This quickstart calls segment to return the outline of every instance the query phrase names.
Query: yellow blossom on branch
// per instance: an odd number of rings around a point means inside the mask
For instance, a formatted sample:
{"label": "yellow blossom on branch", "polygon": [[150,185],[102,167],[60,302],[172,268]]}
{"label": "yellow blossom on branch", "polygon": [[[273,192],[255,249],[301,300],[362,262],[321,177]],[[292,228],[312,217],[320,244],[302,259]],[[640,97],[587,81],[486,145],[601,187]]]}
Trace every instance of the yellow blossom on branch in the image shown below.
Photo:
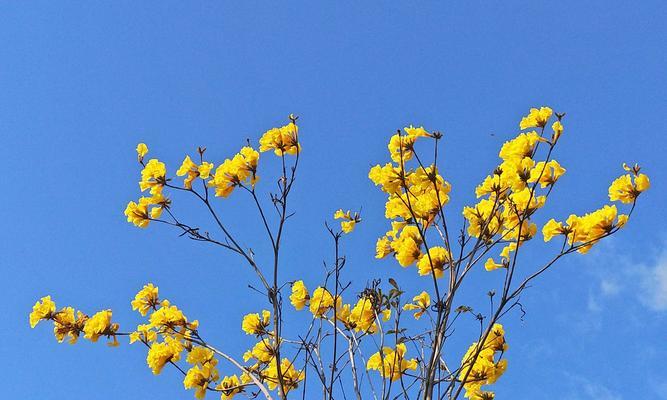
{"label": "yellow blossom on branch", "polygon": [[417,359],[406,359],[405,357],[407,350],[405,343],[399,343],[394,350],[386,346],[382,348],[382,353],[378,352],[374,354],[369,358],[366,366],[367,370],[377,370],[383,378],[390,378],[391,381],[395,381],[401,378],[404,373],[409,370],[416,370],[417,366]]}
{"label": "yellow blossom on branch", "polygon": [[265,334],[267,333],[266,328],[269,326],[271,313],[267,310],[263,310],[261,316],[257,313],[252,314],[248,314],[243,317],[242,326],[243,331],[247,334],[258,335]]}
{"label": "yellow blossom on branch", "polygon": [[158,375],[164,367],[166,363],[178,361],[184,348],[182,343],[179,340],[172,337],[166,337],[164,342],[154,343],[150,346],[147,357],[147,363],[154,375]]}
{"label": "yellow blossom on branch", "polygon": [[341,219],[341,228],[344,233],[351,233],[354,229],[356,224],[362,220],[358,212],[353,214],[349,210],[344,212],[341,208],[334,213],[334,219]]}
{"label": "yellow blossom on branch", "polygon": [[149,150],[148,149],[147,145],[144,143],[139,143],[136,148],[138,159],[139,162],[142,162],[144,157],[145,157]]}
{"label": "yellow blossom on branch", "polygon": [[290,303],[294,306],[296,310],[302,310],[310,298],[307,288],[302,280],[298,280],[292,284],[292,292],[290,296]]}
{"label": "yellow blossom on branch", "polygon": [[50,296],[45,296],[40,299],[40,301],[36,302],[34,306],[32,311],[29,316],[29,320],[31,328],[33,328],[37,325],[39,321],[43,320],[47,320],[52,318],[56,310],[56,304],[52,301]]}
{"label": "yellow blossom on branch", "polygon": [[119,345],[115,334],[119,328],[119,324],[111,322],[112,312],[111,310],[104,310],[95,314],[87,320],[83,328],[84,336],[87,339],[91,340],[92,342],[96,342],[100,336],[113,337],[113,342],[109,345]]}
{"label": "yellow blossom on branch", "polygon": [[176,172],[177,176],[182,176],[187,175],[184,181],[184,186],[187,190],[192,188],[192,182],[198,177],[204,180],[209,179],[210,173],[214,166],[214,164],[209,162],[203,162],[199,165],[193,162],[189,156],[186,156],[181,166]]}
{"label": "yellow blossom on branch", "polygon": [[221,400],[228,400],[232,399],[235,395],[243,392],[243,387],[237,375],[233,375],[229,376],[225,376],[218,385],[216,389],[221,391]]}
{"label": "yellow blossom on branch", "polygon": [[551,108],[547,107],[542,107],[539,109],[535,108],[531,108],[529,114],[521,120],[520,125],[520,129],[525,129],[535,127],[544,127],[552,115],[553,112]]}
{"label": "yellow blossom on branch", "polygon": [[415,311],[414,318],[418,321],[422,315],[427,312],[431,304],[430,295],[424,291],[413,298],[411,303],[406,304],[403,306],[403,310],[410,311]]}
{"label": "yellow blossom on branch", "polygon": [[263,152],[273,150],[277,156],[284,156],[284,154],[295,155],[301,151],[301,146],[298,137],[298,127],[295,123],[296,118],[292,117],[292,122],[279,128],[273,128],[265,132],[260,139],[260,151]]}

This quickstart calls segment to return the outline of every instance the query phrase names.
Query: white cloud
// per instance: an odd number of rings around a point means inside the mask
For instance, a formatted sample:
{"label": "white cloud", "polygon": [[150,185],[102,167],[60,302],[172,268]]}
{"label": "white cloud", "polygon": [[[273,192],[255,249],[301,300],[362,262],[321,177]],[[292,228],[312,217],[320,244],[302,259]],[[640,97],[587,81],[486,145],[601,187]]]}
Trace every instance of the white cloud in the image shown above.
{"label": "white cloud", "polygon": [[585,381],[582,386],[583,391],[588,398],[598,400],[621,400],[622,398],[619,394],[615,393],[605,386],[601,384],[589,381]]}
{"label": "white cloud", "polygon": [[571,400],[623,400],[622,396],[605,385],[582,376],[573,375],[572,373],[566,372],[565,375],[572,390],[569,395],[564,397],[564,399]]}
{"label": "white cloud", "polygon": [[600,289],[601,291],[604,296],[614,296],[618,294],[621,290],[621,289],[620,285],[616,282],[611,280],[605,279],[603,279],[600,283]]}
{"label": "white cloud", "polygon": [[[587,306],[590,312],[599,312],[604,309],[605,299],[610,299],[616,297],[621,293],[632,293],[638,302],[651,310],[660,312],[667,311],[667,240],[661,240],[653,251],[645,252],[643,258],[639,261],[636,255],[632,256],[626,251],[622,251],[614,240],[609,240],[601,243],[593,254],[586,262],[590,267],[587,272],[597,278],[599,287],[590,293]],[[613,276],[610,271],[616,271]]]}
{"label": "white cloud", "polygon": [[640,266],[639,270],[641,279],[641,290],[639,294],[640,301],[649,308],[656,311],[667,311],[667,250],[663,250],[661,254],[653,265],[649,266]]}

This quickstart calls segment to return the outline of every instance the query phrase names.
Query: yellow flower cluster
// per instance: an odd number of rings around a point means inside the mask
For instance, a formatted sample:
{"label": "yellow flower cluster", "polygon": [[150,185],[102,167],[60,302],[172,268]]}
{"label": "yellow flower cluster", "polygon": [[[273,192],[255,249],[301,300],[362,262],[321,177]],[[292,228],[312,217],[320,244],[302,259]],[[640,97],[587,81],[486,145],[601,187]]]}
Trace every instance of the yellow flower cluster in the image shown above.
{"label": "yellow flower cluster", "polygon": [[219,380],[219,374],[217,368],[217,359],[215,359],[214,354],[210,349],[203,347],[195,346],[189,353],[186,359],[187,362],[193,366],[187,372],[183,382],[185,389],[194,389],[196,398],[201,399],[205,397],[206,391],[213,384]]}
{"label": "yellow flower cluster", "polygon": [[186,156],[180,167],[176,172],[177,176],[182,176],[187,175],[184,181],[184,186],[187,190],[192,188],[192,182],[198,177],[204,180],[209,178],[212,168],[213,170],[214,165],[213,163],[202,161],[200,166],[193,162],[189,156]]}
{"label": "yellow flower cluster", "polygon": [[[392,228],[385,235],[378,239],[376,246],[376,258],[383,258],[392,254],[402,267],[407,267],[418,261],[418,268],[420,275],[432,275],[441,276],[449,260],[448,256],[435,249],[431,256],[422,253],[423,234],[422,229],[426,231],[441,214],[443,206],[448,203],[451,185],[443,179],[434,165],[428,166],[423,165],[416,152],[415,145],[419,138],[440,138],[440,133],[430,133],[423,128],[410,126],[392,136],[388,146],[392,163],[372,167],[369,172],[369,179],[389,196],[385,206],[385,217],[391,221]],[[407,162],[415,158],[419,164],[413,169],[408,168]]]}
{"label": "yellow flower cluster", "polygon": [[116,334],[119,328],[119,324],[111,322],[112,314],[111,310],[103,310],[90,317],[80,311],[76,311],[71,307],[64,307],[60,311],[56,311],[56,304],[52,301],[50,296],[45,296],[35,303],[29,317],[30,326],[33,328],[42,320],[52,320],[54,325],[54,334],[58,342],[63,342],[65,337],[69,336],[69,344],[75,344],[82,332],[85,338],[95,343],[102,335],[113,340],[108,344],[113,347],[118,345]]}
{"label": "yellow flower cluster", "polygon": [[156,159],[152,159],[147,163],[144,164],[143,160],[148,151],[148,147],[143,143],[139,143],[136,149],[139,161],[143,166],[141,173],[141,179],[139,185],[142,192],[149,190],[151,197],[141,197],[138,202],[130,201],[127,206],[124,212],[128,222],[133,223],[136,227],[144,228],[148,226],[150,220],[159,219],[164,208],[169,207],[170,200],[162,195],[162,191],[167,181],[165,164]]}
{"label": "yellow flower cluster", "polygon": [[263,152],[273,150],[276,155],[280,156],[284,156],[284,154],[295,155],[301,152],[301,146],[298,139],[298,127],[295,122],[297,118],[292,115],[290,115],[291,122],[288,124],[279,128],[273,128],[265,132],[260,139],[260,151]]}
{"label": "yellow flower cluster", "polygon": [[336,316],[338,320],[342,322],[347,329],[373,334],[378,331],[378,326],[377,321],[381,319],[386,322],[391,316],[391,310],[382,308],[373,297],[367,296],[362,296],[353,307],[349,304],[344,304],[337,309]]}
{"label": "yellow flower cluster", "polygon": [[625,164],[623,164],[623,168],[627,171],[631,171],[633,174],[625,174],[613,181],[609,188],[609,199],[612,201],[619,201],[622,203],[627,204],[634,203],[639,195],[650,187],[650,182],[648,177],[644,174],[639,172],[641,168],[636,164],[632,169]]}
{"label": "yellow flower cluster", "polygon": [[139,143],[136,149],[139,161],[143,166],[141,173],[141,179],[139,185],[142,192],[149,190],[151,197],[141,197],[138,202],[130,201],[124,211],[127,221],[139,227],[144,228],[148,225],[151,219],[159,219],[164,208],[169,206],[170,201],[162,195],[163,188],[166,183],[166,169],[165,164],[156,159],[151,159],[148,163],[144,164],[143,160],[148,151],[148,147],[143,143]]}
{"label": "yellow flower cluster", "polygon": [[[305,378],[305,372],[298,370],[288,358],[283,358],[278,364],[276,355],[276,343],[273,337],[264,337],[243,355],[244,362],[255,360],[255,364],[246,368],[258,378],[258,379],[266,384],[271,391],[278,387],[279,380],[278,367],[279,363],[285,391],[288,392],[297,388],[299,383]],[[241,374],[241,382],[247,383],[250,379],[247,373]]]}
{"label": "yellow flower cluster", "polygon": [[[252,381],[248,373],[252,373],[261,381],[265,383],[270,390],[277,388],[279,382],[278,369],[280,363],[285,392],[295,389],[305,377],[305,372],[297,370],[289,359],[284,358],[279,362],[276,356],[278,344],[273,332],[268,329],[271,322],[271,313],[267,310],[263,310],[261,314],[253,313],[245,315],[242,321],[242,330],[247,334],[257,336],[259,340],[252,348],[244,353],[243,357],[244,363],[254,360],[254,364],[246,368],[249,372],[241,375],[241,383],[246,384]],[[230,389],[232,384],[238,385],[238,378],[230,378],[227,382],[227,389],[232,395],[235,391]],[[303,292],[308,295],[302,281],[297,281],[293,286],[298,293],[301,285]],[[303,300],[301,307],[305,306],[305,300]]]}
{"label": "yellow flower cluster", "polygon": [[381,352],[377,352],[368,359],[366,366],[367,370],[377,370],[383,378],[390,378],[391,381],[395,381],[399,379],[409,370],[416,370],[418,364],[416,359],[406,359],[405,356],[407,351],[405,343],[396,344],[395,350],[388,347],[383,347]]}
{"label": "yellow flower cluster", "polygon": [[263,310],[261,318],[258,313],[250,314],[245,315],[242,322],[242,329],[246,334],[259,335],[267,334],[266,328],[269,326],[270,322],[271,313],[267,310]]}
{"label": "yellow flower cluster", "polygon": [[307,304],[314,318],[329,318],[330,313],[335,309],[335,314],[336,320],[342,322],[345,328],[359,332],[364,332],[372,334],[377,332],[379,319],[386,321],[391,317],[391,310],[382,306],[371,296],[362,296],[353,307],[351,304],[343,304],[342,299],[340,296],[334,301],[334,297],[326,288],[320,287],[316,288],[311,297],[303,281],[299,280],[292,285],[292,293],[290,297],[291,304],[298,310],[302,310]]}
{"label": "yellow flower cluster", "polygon": [[231,159],[227,159],[217,168],[213,177],[208,183],[209,186],[215,188],[215,195],[219,197],[228,197],[235,188],[249,181],[253,188],[258,180],[257,171],[259,157],[259,153],[251,147],[245,146]]}
{"label": "yellow flower cluster", "polygon": [[333,308],[335,302],[338,307],[342,299],[338,298],[334,302],[334,297],[326,288],[322,287],[317,287],[310,298],[309,305],[309,309],[313,316],[317,318],[324,317],[327,312]]}
{"label": "yellow flower cluster", "polygon": [[[568,244],[578,247],[577,252],[585,253],[602,238],[625,225],[629,218],[629,214],[619,214],[616,205],[606,205],[599,209],[582,216],[570,215],[564,223],[551,219],[545,224],[542,230],[545,243],[559,235],[565,236]],[[609,197],[611,201],[619,201],[626,204],[634,204],[638,196],[650,187],[650,180],[645,174],[639,173],[640,167],[636,164],[632,169],[624,164],[624,170],[633,172],[615,179],[609,187]]]}
{"label": "yellow flower cluster", "polygon": [[160,305],[158,293],[160,290],[151,283],[149,283],[142,288],[136,295],[134,300],[131,303],[132,309],[138,311],[142,316],[146,316],[149,310],[155,310],[158,305]]}
{"label": "yellow flower cluster", "polygon": [[361,222],[361,218],[359,213],[352,214],[350,210],[344,212],[341,208],[334,213],[334,219],[341,219],[342,221],[340,222],[341,230],[345,233],[351,233],[354,229],[357,223]]}
{"label": "yellow flower cluster", "polygon": [[244,391],[244,387],[252,380],[248,376],[242,383],[236,375],[226,376],[221,379],[217,367],[218,362],[213,351],[207,347],[194,345],[192,339],[197,337],[198,321],[189,322],[183,312],[167,300],[159,300],[159,288],[150,283],[144,286],[137,294],[131,303],[133,310],[137,310],[143,317],[150,313],[147,324],[139,325],[136,330],[130,334],[130,343],[141,342],[148,346],[147,363],[154,374],[159,374],[167,363],[175,363],[181,360],[183,352],[187,351],[186,362],[191,365],[186,373],[183,382],[185,389],[194,389],[196,398],[200,399],[204,398],[207,390],[214,390],[221,393],[221,399],[230,399]]}
{"label": "yellow flower cluster", "polygon": [[605,205],[600,209],[582,216],[570,215],[564,224],[556,221],[552,219],[545,224],[542,231],[544,237],[544,241],[547,242],[557,235],[563,235],[567,237],[568,244],[582,246],[578,248],[578,252],[583,253],[587,253],[593,245],[614,229],[623,227],[628,222],[628,215],[623,214],[619,215],[615,205]]}
{"label": "yellow flower cluster", "polygon": [[552,109],[548,107],[542,107],[539,109],[535,108],[531,108],[528,115],[522,118],[520,122],[520,129],[524,129],[536,127],[543,127],[546,125],[552,114]]}
{"label": "yellow flower cluster", "polygon": [[502,325],[496,323],[493,326],[482,346],[475,342],[471,345],[462,359],[459,380],[461,381],[466,392],[464,397],[474,400],[486,400],[495,398],[493,392],[482,390],[482,386],[495,383],[500,376],[505,372],[507,365],[507,361],[501,358],[503,354],[508,348],[505,338],[505,333]]}
{"label": "yellow flower cluster", "polygon": [[[504,143],[499,153],[502,162],[475,190],[477,197],[482,198],[476,205],[464,207],[463,214],[467,222],[467,234],[488,243],[498,240],[509,243],[500,251],[500,263],[489,257],[484,265],[488,271],[509,266],[512,252],[524,242],[533,238],[537,231],[537,225],[531,222],[530,218],[536,210],[544,206],[547,194],[539,194],[537,185],[548,192],[566,171],[556,160],[551,160],[535,162],[534,158],[538,142],[546,142],[553,146],[563,130],[560,118],[553,126],[552,143],[542,138],[543,134],[536,131],[523,132],[511,140]],[[529,115],[523,118],[520,124],[521,129],[539,127],[542,131],[554,112],[548,107],[532,108]]]}
{"label": "yellow flower cluster", "polygon": [[[192,190],[193,182],[198,178],[202,180],[206,186],[214,189],[216,197],[228,197],[236,187],[248,185],[254,188],[259,179],[257,172],[259,157],[259,152],[250,146],[245,146],[230,159],[227,159],[215,169],[214,163],[203,160],[205,148],[197,148],[201,159],[198,164],[187,155],[175,175],[185,177],[183,185],[186,190]],[[128,203],[124,212],[128,222],[138,227],[143,228],[147,227],[152,220],[159,220],[164,209],[170,207],[171,200],[163,195],[163,188],[169,185],[170,180],[167,176],[167,172],[165,164],[157,159],[150,159],[146,164],[143,159],[149,152],[148,146],[144,143],[139,143],[136,148],[137,158],[142,166],[141,177],[139,184],[141,191],[149,191],[150,197],[143,196],[136,202],[132,200]],[[280,128],[274,128],[264,133],[260,140],[260,152],[274,150],[277,155],[282,156],[286,154],[298,154],[301,147],[298,140],[298,127],[296,123],[297,117],[290,115],[290,123]],[[346,224],[344,229],[352,230],[359,218]]]}

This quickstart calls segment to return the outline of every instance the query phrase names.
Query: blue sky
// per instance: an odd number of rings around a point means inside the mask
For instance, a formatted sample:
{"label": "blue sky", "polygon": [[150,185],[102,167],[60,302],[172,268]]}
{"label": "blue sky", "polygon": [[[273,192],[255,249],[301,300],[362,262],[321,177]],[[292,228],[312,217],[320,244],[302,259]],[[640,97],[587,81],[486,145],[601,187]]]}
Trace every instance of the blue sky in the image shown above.
{"label": "blue sky", "polygon": [[[0,391],[6,398],[189,398],[176,371],[170,370],[155,378],[145,364],[145,349],[124,345],[114,350],[99,344],[57,345],[47,325],[31,331],[26,318],[35,299],[50,293],[59,305],[72,305],[90,313],[108,307],[127,329],[140,322],[128,302],[146,281],[160,285],[161,293],[198,320],[212,342],[241,354],[252,341],[240,332],[240,317],[264,305],[246,286],[254,277],[237,257],[178,237],[176,232],[155,225],[143,231],[126,224],[122,212],[127,202],[138,197],[135,144],[143,140],[173,170],[200,145],[207,146],[210,157],[221,161],[293,112],[301,116],[302,167],[292,203],[297,213],[288,228],[284,259],[284,279],[302,278],[312,287],[320,280],[322,260],[331,257],[331,248],[323,223],[336,208],[364,208],[364,223],[343,243],[348,259],[346,277],[360,287],[373,276],[394,277],[414,294],[427,286],[413,272],[373,258],[375,239],[387,229],[383,214],[384,197],[366,177],[369,166],[386,161],[386,140],[395,129],[413,123],[444,132],[442,172],[453,186],[449,217],[458,220],[461,207],[474,201],[473,187],[496,165],[498,147],[516,132],[519,119],[532,106],[548,105],[566,113],[565,130],[556,158],[568,169],[540,218],[587,212],[606,203],[606,189],[624,162],[640,162],[654,185],[642,199],[628,228],[584,257],[571,256],[542,278],[522,299],[528,315],[507,317],[509,370],[495,386],[499,398],[630,399],[642,397],[666,398],[667,380],[662,372],[666,353],[664,332],[667,327],[667,232],[665,225],[665,149],[662,121],[666,105],[665,2],[558,1],[366,3],[350,2],[282,2],[199,3],[195,4],[118,2],[107,3],[6,2],[0,10],[0,58],[0,155],[5,161],[0,232],[0,309],[6,323],[0,334],[0,373],[5,379]],[[221,213],[245,243],[261,254],[267,248],[258,242],[259,223],[243,197],[219,202]],[[174,196],[175,208],[193,221],[205,223],[205,215],[189,200]],[[480,272],[468,289],[471,299],[484,294],[498,282]],[[277,161],[268,155],[262,157],[266,190]],[[550,248],[539,244],[525,265]]]}

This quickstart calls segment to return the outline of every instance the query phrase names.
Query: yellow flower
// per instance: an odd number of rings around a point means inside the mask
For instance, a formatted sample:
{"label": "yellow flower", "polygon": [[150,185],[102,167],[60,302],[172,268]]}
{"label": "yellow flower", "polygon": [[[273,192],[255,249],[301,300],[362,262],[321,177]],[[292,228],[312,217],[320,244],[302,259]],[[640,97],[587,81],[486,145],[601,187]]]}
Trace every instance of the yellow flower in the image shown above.
{"label": "yellow flower", "polygon": [[421,257],[421,252],[420,247],[422,243],[421,234],[420,236],[419,229],[415,226],[405,226],[401,231],[399,236],[395,240],[391,242],[391,246],[397,260],[401,266],[406,267],[411,265]]}
{"label": "yellow flower", "polygon": [[382,167],[379,165],[372,167],[368,176],[375,185],[380,185],[382,190],[387,193],[392,194],[399,192],[402,185],[401,176],[401,169],[393,166],[391,163],[387,163]]}
{"label": "yellow flower", "polygon": [[388,347],[383,347],[382,354],[378,352],[374,354],[368,359],[367,366],[367,370],[377,370],[383,378],[390,378],[391,381],[397,381],[408,370],[415,370],[417,367],[417,359],[412,359],[406,360],[405,355],[407,350],[404,342],[397,345],[395,350]]}
{"label": "yellow flower", "polygon": [[[282,358],[280,365],[280,369],[283,380],[285,392],[288,392],[298,387],[299,382],[303,380],[305,376],[305,372],[296,370],[290,360],[286,358]],[[279,382],[278,373],[278,367],[276,362],[271,362],[265,371],[267,384],[270,390],[273,390],[277,388]]]}
{"label": "yellow flower", "polygon": [[537,163],[534,168],[530,171],[530,175],[528,182],[539,182],[542,188],[552,185],[567,171],[555,160],[551,160],[545,164],[543,161]]}
{"label": "yellow flower", "polygon": [[342,209],[338,209],[334,214],[334,219],[342,219],[341,224],[341,228],[344,233],[349,233],[353,231],[356,224],[361,221],[359,213],[352,214],[349,210],[344,213]]}
{"label": "yellow flower", "polygon": [[619,201],[626,204],[633,203],[640,194],[650,188],[650,183],[649,179],[645,174],[639,173],[633,177],[629,174],[624,175],[614,180],[609,189],[609,197],[611,201]]}
{"label": "yellow flower", "polygon": [[542,232],[544,237],[544,241],[547,242],[551,240],[554,236],[562,234],[568,234],[567,229],[564,228],[562,223],[558,222],[551,218],[543,227]]}
{"label": "yellow flower", "polygon": [[448,251],[442,247],[433,247],[428,250],[428,255],[422,255],[417,264],[419,275],[424,276],[435,275],[436,278],[441,278],[443,275],[449,261]]}
{"label": "yellow flower", "polygon": [[150,326],[156,328],[167,328],[168,332],[172,333],[176,327],[184,327],[188,326],[186,317],[184,316],[183,312],[176,307],[167,303],[162,304],[160,308],[152,313],[149,319]]}
{"label": "yellow flower", "polygon": [[248,314],[243,317],[242,326],[243,331],[247,334],[259,335],[267,333],[266,329],[270,323],[270,319],[271,313],[267,310],[263,310],[261,318],[258,313]]}
{"label": "yellow flower", "polygon": [[237,394],[243,392],[243,387],[239,379],[235,374],[231,376],[225,376],[215,389],[221,390],[221,400],[229,400],[233,398]]}
{"label": "yellow flower", "polygon": [[187,190],[192,188],[192,183],[198,176],[202,179],[208,179],[210,175],[210,171],[213,169],[214,165],[208,162],[204,162],[200,165],[193,162],[189,156],[186,156],[181,166],[176,172],[177,176],[183,176],[187,174],[187,176],[184,181],[184,186]]}
{"label": "yellow flower", "polygon": [[539,139],[538,132],[532,131],[531,132],[519,134],[516,138],[504,143],[499,154],[500,158],[505,161],[520,161],[524,158],[531,157],[536,144]]}
{"label": "yellow flower", "polygon": [[164,342],[158,343],[153,343],[150,347],[147,357],[147,363],[154,375],[158,375],[161,371],[166,363],[178,361],[183,350],[183,344],[177,339],[170,337],[166,337]]}
{"label": "yellow flower", "polygon": [[433,136],[422,127],[416,128],[411,125],[411,126],[404,128],[405,134],[398,133],[392,136],[388,145],[388,147],[391,157],[394,162],[401,163],[409,160],[413,158],[414,145],[418,137],[422,137]]}
{"label": "yellow flower", "polygon": [[100,336],[105,336],[109,337],[113,336],[113,341],[110,345],[117,345],[118,343],[115,334],[119,328],[119,324],[111,322],[112,312],[111,310],[104,310],[95,314],[87,320],[83,328],[84,338],[91,340],[92,342],[96,342]]}
{"label": "yellow flower", "polygon": [[404,304],[403,309],[408,311],[417,310],[414,315],[415,320],[419,320],[422,315],[429,309],[431,301],[429,294],[424,291],[412,299],[413,303]]}
{"label": "yellow flower", "polygon": [[218,361],[214,357],[214,352],[205,347],[195,346],[188,354],[186,360],[189,364],[196,365],[202,365],[209,364],[213,366],[217,365]]}
{"label": "yellow flower", "polygon": [[302,310],[306,304],[310,297],[307,288],[302,280],[298,280],[292,284],[292,293],[289,298],[291,303],[295,308],[297,310]]}
{"label": "yellow flower", "polygon": [[482,199],[473,207],[468,206],[464,207],[463,214],[468,222],[468,226],[467,231],[470,236],[475,237],[482,237],[487,238],[492,236],[499,232],[502,219],[502,217],[498,211],[498,205],[494,200],[488,199]]}
{"label": "yellow flower", "polygon": [[552,125],[553,135],[552,133],[552,138],[551,142],[555,144],[561,135],[562,135],[564,128],[561,122],[562,121],[555,121]]}
{"label": "yellow flower", "polygon": [[285,154],[295,155],[301,151],[301,146],[298,140],[298,126],[293,122],[279,128],[273,128],[265,132],[260,139],[260,151],[263,152],[270,150],[274,150],[274,153],[278,156],[282,156]]}
{"label": "yellow flower", "polygon": [[385,236],[386,237],[379,238],[376,243],[376,255],[375,257],[379,259],[386,257],[388,255],[393,253],[393,250],[391,246],[391,241]]}
{"label": "yellow flower", "polygon": [[321,287],[317,287],[313,293],[310,300],[310,312],[316,317],[321,317],[325,315],[334,305],[334,299],[330,292],[325,288]]}
{"label": "yellow flower", "polygon": [[155,307],[159,304],[158,295],[158,287],[155,287],[152,283],[148,283],[136,294],[135,299],[131,303],[133,310],[138,310],[141,315],[144,316],[148,313],[149,310]]}
{"label": "yellow flower", "polygon": [[138,161],[142,163],[143,159],[148,152],[149,151],[147,145],[144,143],[139,143],[136,148],[136,150],[138,157]]}
{"label": "yellow flower", "polygon": [[520,129],[525,129],[533,127],[544,127],[551,116],[553,112],[551,108],[547,107],[542,107],[539,109],[535,108],[531,108],[529,114],[521,120],[520,125]]}
{"label": "yellow flower", "polygon": [[150,194],[155,195],[160,194],[166,181],[166,169],[165,164],[156,159],[151,159],[144,167],[141,173],[142,178],[139,184],[142,192],[150,188]]}
{"label": "yellow flower", "polygon": [[124,212],[128,222],[133,223],[136,227],[144,228],[148,226],[150,220],[154,220],[159,219],[164,208],[169,207],[170,200],[164,197],[160,192],[151,197],[141,197],[138,204],[130,200]]}
{"label": "yellow flower", "polygon": [[274,359],[275,354],[275,350],[272,344],[272,340],[268,339],[263,339],[255,344],[253,348],[245,353],[243,357],[245,362],[253,358],[257,360],[262,363],[267,363]]}
{"label": "yellow flower", "polygon": [[367,332],[372,334],[377,332],[377,319],[381,317],[383,321],[387,321],[391,315],[389,310],[385,310],[379,311],[371,298],[362,296],[351,310],[349,304],[337,310],[337,316],[349,329],[353,329],[359,332]]}
{"label": "yellow flower", "polygon": [[219,197],[228,197],[235,188],[248,182],[254,187],[258,179],[257,172],[259,153],[251,147],[247,146],[241,149],[232,159],[226,159],[216,170],[212,180],[208,181],[208,185],[215,188],[215,195]]}
{"label": "yellow flower", "polygon": [[201,367],[195,366],[188,370],[187,374],[185,376],[183,381],[185,389],[195,389],[195,397],[198,399],[204,399],[209,383],[217,381],[219,377],[217,369],[212,364],[206,364]]}
{"label": "yellow flower", "polygon": [[45,296],[40,299],[40,301],[37,301],[33,307],[33,309],[29,316],[29,320],[31,328],[35,327],[39,321],[44,320],[52,319],[53,316],[56,310],[56,304],[52,301],[50,296]]}
{"label": "yellow flower", "polygon": [[581,253],[585,253],[604,236],[611,232],[614,229],[622,227],[628,222],[628,215],[619,215],[615,205],[609,206],[607,205],[591,213],[585,214],[584,216],[570,215],[564,225],[556,221],[549,221],[542,230],[546,240],[551,238],[554,234],[562,234],[567,235],[568,244],[580,246],[577,251]]}
{"label": "yellow flower", "polygon": [[153,342],[157,340],[157,332],[151,328],[151,326],[147,324],[138,325],[136,331],[130,333],[130,344],[135,343],[133,342],[139,341],[147,343]]}
{"label": "yellow flower", "polygon": [[500,376],[505,372],[507,365],[507,361],[503,359],[496,361],[496,353],[502,353],[508,349],[504,336],[505,334],[502,325],[498,324],[494,324],[482,346],[479,346],[478,342],[474,342],[463,357],[461,363],[461,370],[459,374],[459,378],[463,383],[464,388],[466,391],[465,397],[473,399],[493,399],[493,394],[490,392],[483,392],[481,389],[482,386],[495,383]]}
{"label": "yellow flower", "polygon": [[506,265],[502,263],[496,263],[493,258],[489,257],[485,263],[484,266],[487,271],[491,271],[502,268],[506,267]]}
{"label": "yellow flower", "polygon": [[88,318],[86,315],[79,311],[75,314],[73,307],[65,307],[53,315],[54,327],[54,334],[58,342],[60,343],[64,341],[65,337],[69,335],[70,339],[68,342],[72,344],[76,343],[81,333]]}

